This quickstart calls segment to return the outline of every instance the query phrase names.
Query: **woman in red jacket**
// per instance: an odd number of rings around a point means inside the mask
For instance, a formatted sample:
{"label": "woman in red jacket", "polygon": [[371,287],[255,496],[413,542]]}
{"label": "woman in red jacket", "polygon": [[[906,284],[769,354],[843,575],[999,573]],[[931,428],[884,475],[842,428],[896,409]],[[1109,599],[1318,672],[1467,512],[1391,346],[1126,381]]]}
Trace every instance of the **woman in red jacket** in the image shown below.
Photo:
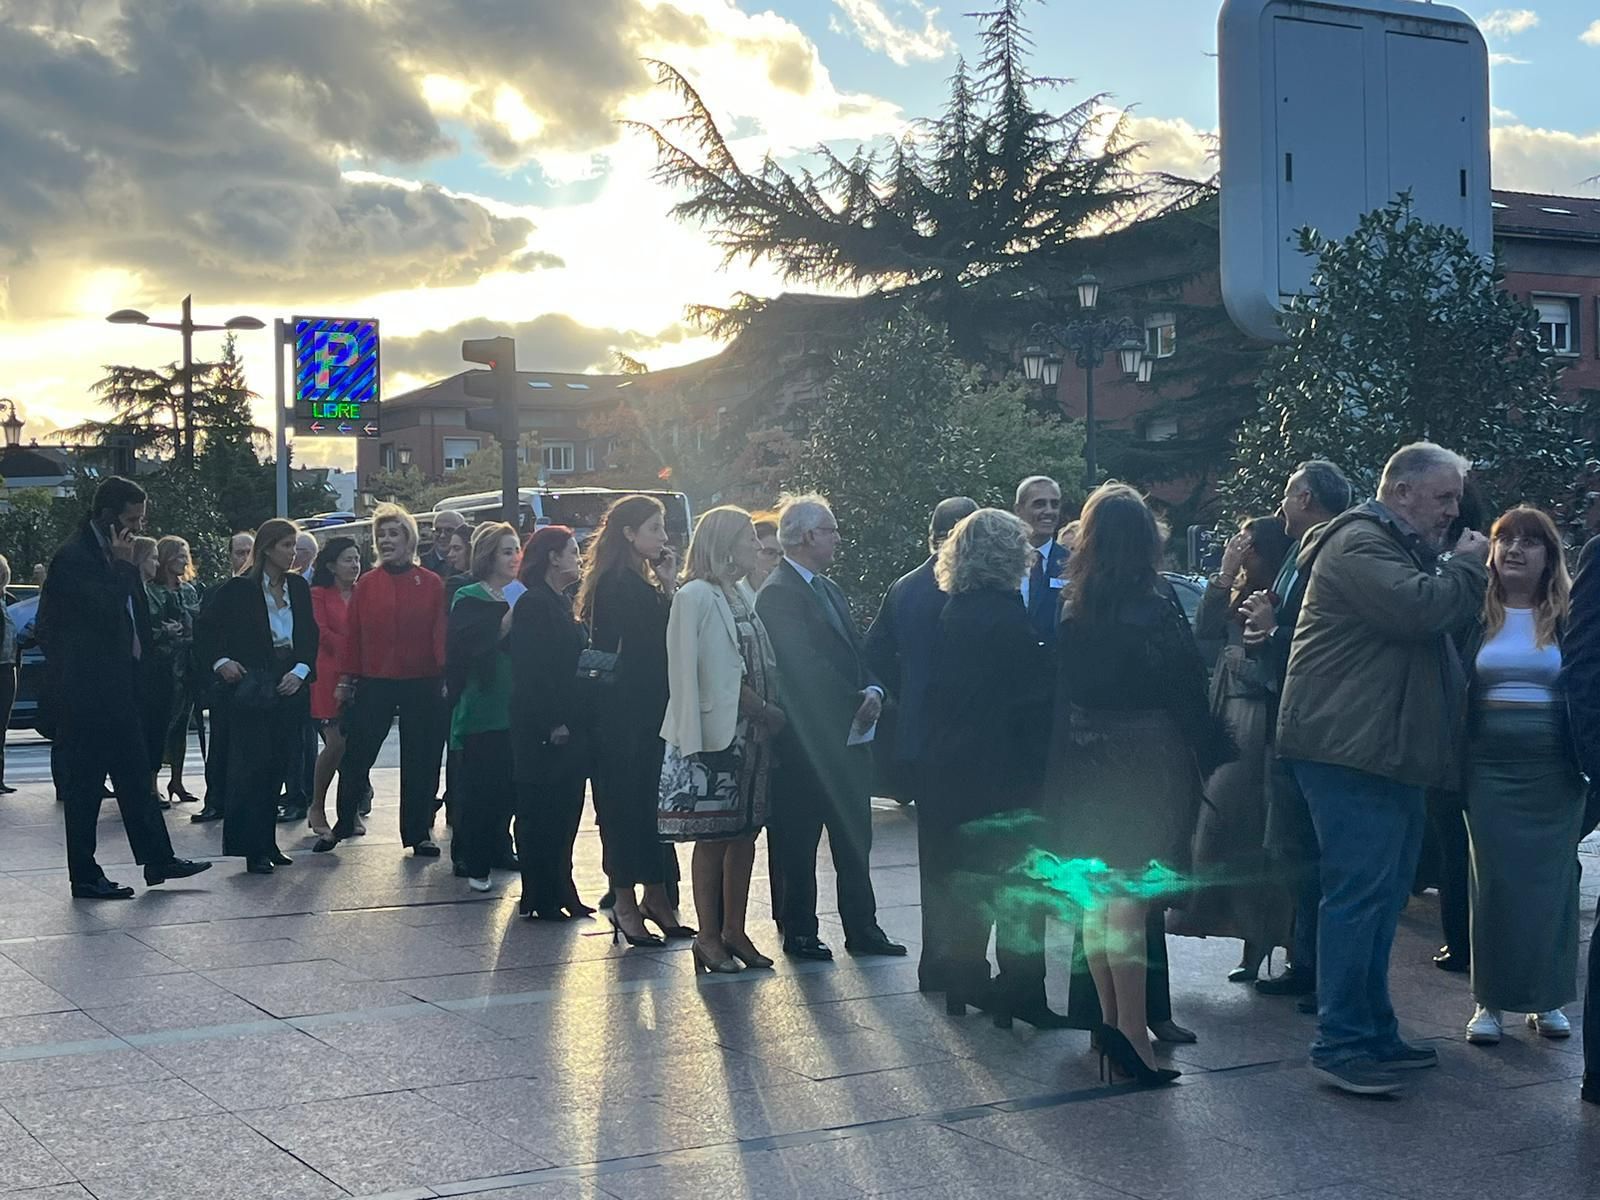
{"label": "woman in red jacket", "polygon": [[[341,721],[341,705],[335,696],[347,634],[347,610],[363,565],[361,549],[351,537],[331,538],[315,558],[311,580],[312,606],[319,632],[319,653],[310,698],[310,713],[321,734],[324,744],[315,764],[313,801],[308,822],[312,831],[322,838],[330,834],[326,813],[326,796],[345,753],[346,743]],[[359,820],[353,832],[364,833]]]}
{"label": "woman in red jacket", "polygon": [[326,852],[357,831],[359,806],[368,789],[370,770],[398,714],[400,726],[400,828],[402,843],[418,857],[437,857],[441,851],[431,837],[446,726],[443,692],[446,622],[442,580],[415,560],[418,538],[415,519],[397,504],[379,505],[373,516],[373,536],[379,564],[356,583],[346,614],[346,633],[335,696],[344,709],[346,748],[337,796],[338,823],[313,849]]}

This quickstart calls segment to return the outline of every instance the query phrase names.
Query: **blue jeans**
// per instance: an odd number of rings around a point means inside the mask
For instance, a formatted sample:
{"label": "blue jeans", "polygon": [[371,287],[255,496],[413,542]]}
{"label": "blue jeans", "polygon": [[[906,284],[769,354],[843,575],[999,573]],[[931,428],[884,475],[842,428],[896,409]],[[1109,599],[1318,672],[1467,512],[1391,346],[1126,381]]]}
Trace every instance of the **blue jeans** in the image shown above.
{"label": "blue jeans", "polygon": [[1313,1065],[1334,1066],[1362,1057],[1383,1057],[1401,1042],[1389,994],[1388,971],[1399,915],[1408,900],[1422,846],[1426,810],[1424,789],[1345,767],[1296,760],[1292,769],[1307,799],[1321,849],[1321,899],[1318,927],[1317,968],[1319,1032],[1310,1054]]}

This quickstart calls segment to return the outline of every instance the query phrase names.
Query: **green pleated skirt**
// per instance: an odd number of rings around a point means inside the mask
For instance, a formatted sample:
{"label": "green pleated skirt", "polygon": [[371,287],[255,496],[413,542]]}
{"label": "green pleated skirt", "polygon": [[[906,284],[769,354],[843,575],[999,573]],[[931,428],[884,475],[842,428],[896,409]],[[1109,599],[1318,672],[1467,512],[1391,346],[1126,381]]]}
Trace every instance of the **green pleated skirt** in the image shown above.
{"label": "green pleated skirt", "polygon": [[1475,1002],[1490,1008],[1519,1013],[1547,1012],[1575,1000],[1579,922],[1579,872],[1576,852],[1584,809],[1584,787],[1570,752],[1563,707],[1553,705],[1486,706],[1480,714],[1470,747],[1466,815],[1471,847],[1471,982]]}

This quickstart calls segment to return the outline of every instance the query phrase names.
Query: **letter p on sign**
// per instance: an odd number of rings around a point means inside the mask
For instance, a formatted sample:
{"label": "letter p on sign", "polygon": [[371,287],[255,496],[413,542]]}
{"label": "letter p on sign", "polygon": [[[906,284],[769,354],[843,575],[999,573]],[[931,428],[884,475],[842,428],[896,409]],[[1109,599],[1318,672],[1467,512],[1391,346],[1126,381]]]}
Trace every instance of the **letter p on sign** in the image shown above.
{"label": "letter p on sign", "polygon": [[352,333],[330,332],[325,335],[325,341],[315,349],[316,370],[315,385],[319,390],[325,391],[331,387],[331,368],[349,364],[357,353],[357,339]]}

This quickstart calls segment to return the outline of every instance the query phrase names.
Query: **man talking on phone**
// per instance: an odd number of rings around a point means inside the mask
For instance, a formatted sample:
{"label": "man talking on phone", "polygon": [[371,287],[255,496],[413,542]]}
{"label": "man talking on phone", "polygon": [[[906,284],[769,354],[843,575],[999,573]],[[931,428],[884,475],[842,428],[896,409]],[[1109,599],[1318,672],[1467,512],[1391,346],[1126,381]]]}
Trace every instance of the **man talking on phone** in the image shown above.
{"label": "man talking on phone", "polygon": [[135,861],[144,867],[145,882],[151,886],[207,871],[211,863],[177,859],[149,783],[151,766],[141,725],[139,661],[152,639],[140,575],[132,563],[134,536],[144,527],[146,492],[129,479],[111,477],[97,487],[88,520],[55,554],[42,589],[38,627],[47,662],[47,684],[56,718],[56,751],[51,757],[56,788],[64,806],[68,864],[73,897],[87,899],[127,899],[134,889],[109,880],[96,860],[96,830],[105,779],[110,776]]}

